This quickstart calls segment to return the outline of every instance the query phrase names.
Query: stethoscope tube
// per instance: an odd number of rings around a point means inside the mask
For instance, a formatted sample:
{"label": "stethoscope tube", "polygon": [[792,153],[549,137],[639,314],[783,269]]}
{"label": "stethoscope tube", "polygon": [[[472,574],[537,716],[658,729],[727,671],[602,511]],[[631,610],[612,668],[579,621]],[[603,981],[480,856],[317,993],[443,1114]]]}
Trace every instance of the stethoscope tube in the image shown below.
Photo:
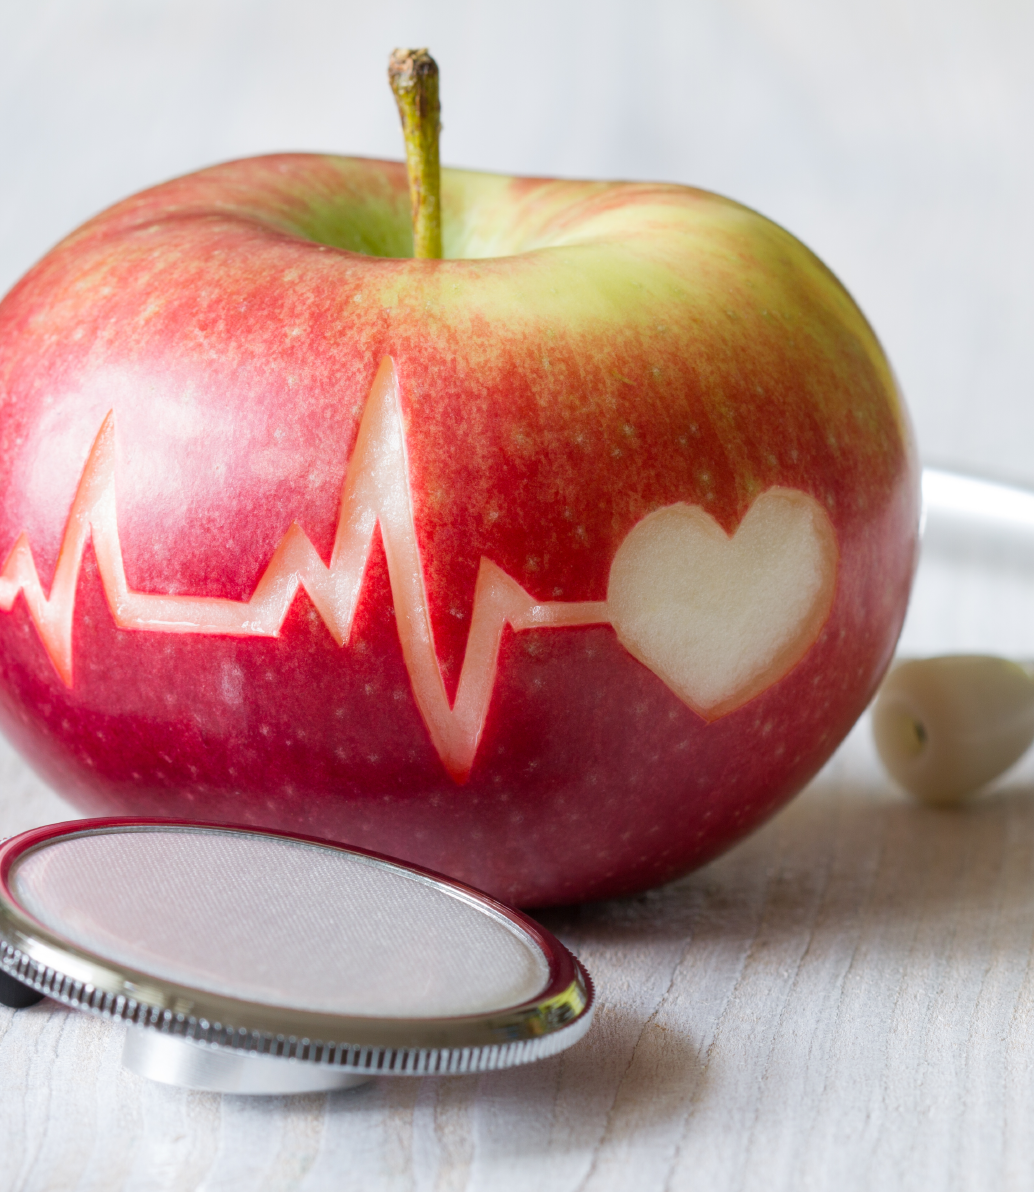
{"label": "stethoscope tube", "polygon": [[[979,791],[1015,763],[1034,742],[1034,670],[1026,664],[987,654],[963,654],[898,660],[882,684],[871,711],[873,734],[878,754],[891,776],[910,793],[927,804],[954,806]],[[922,531],[924,552],[959,553],[967,559],[1034,567],[1034,491],[938,468],[925,468],[922,475]]]}

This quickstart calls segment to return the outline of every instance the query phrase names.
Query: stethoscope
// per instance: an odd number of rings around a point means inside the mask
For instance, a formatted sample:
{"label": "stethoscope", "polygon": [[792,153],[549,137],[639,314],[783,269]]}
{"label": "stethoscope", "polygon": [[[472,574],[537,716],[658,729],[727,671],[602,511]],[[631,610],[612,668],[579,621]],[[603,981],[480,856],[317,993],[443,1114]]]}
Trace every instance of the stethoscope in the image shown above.
{"label": "stethoscope", "polygon": [[0,844],[0,1002],[25,1008],[45,997],[126,1026],[122,1065],[140,1076],[186,1088],[238,1094],[283,1094],[352,1088],[378,1076],[455,1075],[506,1069],[555,1055],[583,1037],[593,1019],[594,993],[587,971],[555,937],[526,915],[456,881],[366,851],[266,829],[124,818],[60,823],[32,830]]}
{"label": "stethoscope", "polygon": [[[527,916],[449,878],[370,853],[304,837],[256,829],[124,818],[49,825],[0,843],[0,1004],[25,1008],[45,997],[126,1025],[123,1064],[136,1074],[180,1087],[239,1093],[287,1093],[350,1088],[377,1076],[475,1073],[505,1068],[553,1056],[583,1037],[593,1019],[594,997],[590,975],[564,945]],[[889,773],[912,794],[931,804],[956,805],[1013,765],[1034,740],[1034,668],[988,655],[899,660],[885,679],[870,713],[877,749]],[[1007,551],[1034,546],[1034,493],[929,468],[922,476],[926,535],[963,535]]]}
{"label": "stethoscope", "polygon": [[[929,804],[955,806],[978,792],[1016,763],[1034,741],[1034,665],[990,655],[974,654],[898,660],[884,681],[871,710],[872,730],[878,754],[890,775],[913,796]],[[967,552],[1003,560],[1027,554],[1034,560],[1034,492],[986,480],[928,467],[922,474],[924,548],[954,546]]]}

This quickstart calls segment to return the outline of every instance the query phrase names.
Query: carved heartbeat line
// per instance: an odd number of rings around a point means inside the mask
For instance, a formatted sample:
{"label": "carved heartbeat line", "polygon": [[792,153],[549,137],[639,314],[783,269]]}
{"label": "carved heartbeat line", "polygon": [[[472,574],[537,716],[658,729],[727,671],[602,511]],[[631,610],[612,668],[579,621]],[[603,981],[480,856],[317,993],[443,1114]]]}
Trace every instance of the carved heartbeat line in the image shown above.
{"label": "carved heartbeat line", "polygon": [[46,649],[65,685],[73,684],[72,627],[76,588],[84,549],[91,536],[103,587],[117,627],[134,630],[267,637],[277,636],[300,586],[304,588],[339,646],[349,638],[376,527],[380,525],[404,659],[419,710],[445,767],[454,778],[463,782],[471,768],[490,702],[503,630],[607,622],[606,603],[539,603],[489,559],[482,558],[475,589],[470,630],[454,704],[450,707],[436,654],[414,520],[397,380],[393,362],[386,356],[376,374],[343,485],[338,525],[329,568],[296,521],[286,531],[249,601],[142,593],[128,589],[117,526],[113,414],[108,414],[91,449],[69,515],[49,598],[44,595],[27,537],[20,535],[0,575],[0,606],[8,611],[21,591]]}
{"label": "carved heartbeat line", "polygon": [[68,517],[49,597],[45,597],[26,534],[19,536],[0,574],[0,608],[9,611],[21,592],[45,648],[64,684],[73,685],[72,631],[75,596],[83,553],[90,537],[109,607],[118,628],[153,632],[277,637],[300,586],[305,590],[339,646],[348,641],[376,529],[380,525],[403,656],[419,711],[445,768],[457,782],[465,781],[473,764],[491,700],[503,631],[611,623],[623,645],[708,721],[748,701],[794,666],[818,635],[832,605],[838,557],[835,533],[823,508],[809,494],[775,487],[758,497],[731,538],[701,508],[678,503],[649,513],[626,537],[612,562],[607,602],[539,602],[489,559],[482,557],[475,587],[469,633],[454,704],[450,706],[437,657],[415,526],[397,378],[391,357],[385,357],[376,374],[346,473],[330,565],[326,564],[296,521],[287,529],[249,601],[136,592],[128,588],[117,526],[113,413],[108,413],[90,451]]}

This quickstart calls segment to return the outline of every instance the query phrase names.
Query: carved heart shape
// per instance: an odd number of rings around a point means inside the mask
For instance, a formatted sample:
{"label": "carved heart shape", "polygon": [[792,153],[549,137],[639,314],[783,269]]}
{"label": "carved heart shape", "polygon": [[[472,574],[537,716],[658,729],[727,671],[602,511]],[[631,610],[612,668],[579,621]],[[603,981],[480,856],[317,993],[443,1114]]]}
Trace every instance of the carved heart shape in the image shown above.
{"label": "carved heart shape", "polygon": [[747,702],[789,672],[816,639],[832,607],[839,553],[834,528],[819,502],[802,491],[776,487],[758,496],[731,538],[700,506],[676,504],[657,510],[635,525],[618,549],[610,570],[607,602],[611,621],[621,643],[707,721],[714,720]]}

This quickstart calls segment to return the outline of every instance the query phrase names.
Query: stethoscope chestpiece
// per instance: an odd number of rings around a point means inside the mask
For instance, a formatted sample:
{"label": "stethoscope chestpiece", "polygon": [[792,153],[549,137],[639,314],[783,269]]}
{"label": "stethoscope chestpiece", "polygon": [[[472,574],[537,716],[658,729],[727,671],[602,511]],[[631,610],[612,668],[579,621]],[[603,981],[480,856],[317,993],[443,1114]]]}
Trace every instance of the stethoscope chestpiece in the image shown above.
{"label": "stethoscope chestpiece", "polygon": [[108,819],[63,823],[27,832],[0,845],[0,1001],[24,1005],[44,995],[70,1006],[129,1024],[122,1061],[131,1071],[166,1083],[220,1092],[287,1093],[350,1087],[376,1076],[468,1073],[505,1068],[553,1055],[579,1040],[591,1025],[593,987],[586,971],[562,944],[526,915],[456,881],[362,850],[265,830],[147,819]]}

